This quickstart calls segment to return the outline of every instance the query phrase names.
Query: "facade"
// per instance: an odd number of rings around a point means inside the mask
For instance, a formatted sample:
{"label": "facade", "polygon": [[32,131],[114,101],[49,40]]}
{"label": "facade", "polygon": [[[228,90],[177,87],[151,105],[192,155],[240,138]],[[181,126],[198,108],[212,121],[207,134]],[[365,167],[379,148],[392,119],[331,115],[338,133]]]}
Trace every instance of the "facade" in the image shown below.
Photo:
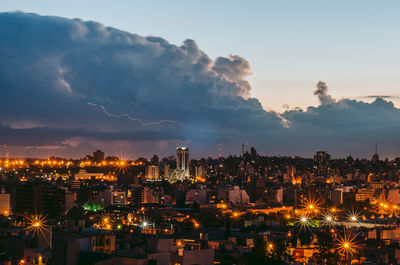
{"label": "facade", "polygon": [[245,205],[249,203],[250,201],[250,199],[247,193],[244,189],[240,189],[240,187],[238,186],[234,186],[227,191],[227,200],[231,202],[232,204],[237,205]]}
{"label": "facade", "polygon": [[186,204],[191,204],[195,202],[200,203],[208,203],[211,196],[211,190],[209,189],[190,189],[192,190],[188,190],[186,194]]}
{"label": "facade", "polygon": [[155,191],[149,187],[145,186],[138,185],[128,191],[128,202],[135,205],[140,204],[155,204],[159,203],[159,194]]}
{"label": "facade", "polygon": [[76,180],[83,180],[96,179],[100,179],[104,177],[104,174],[102,173],[88,173],[86,170],[82,169],[78,171],[80,172],[76,174],[75,177]]}
{"label": "facade", "polygon": [[339,189],[335,189],[337,190],[332,190],[328,192],[328,198],[333,204],[334,205],[339,205],[343,203],[343,190]]}
{"label": "facade", "polygon": [[15,213],[20,214],[28,214],[42,213],[46,215],[53,216],[57,216],[65,212],[65,190],[53,186],[40,184],[36,185],[20,184],[15,187],[14,204]]}
{"label": "facade", "polygon": [[103,152],[100,150],[96,150],[93,154],[93,161],[97,162],[98,163],[104,160],[104,152]]}
{"label": "facade", "polygon": [[179,249],[178,253],[176,255],[172,255],[171,260],[171,264],[180,265],[190,265],[194,264],[203,265],[207,265],[214,264],[214,250],[212,249],[199,249],[191,250],[183,249]]}
{"label": "facade", "polygon": [[182,170],[184,171],[184,175],[186,178],[189,177],[189,149],[185,147],[178,147],[177,150],[177,156],[176,160],[177,164],[177,170]]}
{"label": "facade", "polygon": [[201,178],[205,176],[206,174],[206,172],[202,165],[198,165],[200,166],[195,167],[195,177],[197,177]]}
{"label": "facade", "polygon": [[123,191],[113,191],[111,196],[111,204],[114,205],[121,205],[119,206],[125,205],[127,200],[126,195],[127,194]]}
{"label": "facade", "polygon": [[159,166],[157,165],[148,165],[146,168],[146,179],[149,180],[159,180],[160,178],[159,170]]}
{"label": "facade", "polygon": [[10,196],[10,194],[5,192],[3,189],[1,194],[0,192],[0,214],[7,216],[11,214]]}
{"label": "facade", "polygon": [[396,204],[400,203],[400,189],[390,189],[388,192],[388,200],[393,203],[397,203]]}

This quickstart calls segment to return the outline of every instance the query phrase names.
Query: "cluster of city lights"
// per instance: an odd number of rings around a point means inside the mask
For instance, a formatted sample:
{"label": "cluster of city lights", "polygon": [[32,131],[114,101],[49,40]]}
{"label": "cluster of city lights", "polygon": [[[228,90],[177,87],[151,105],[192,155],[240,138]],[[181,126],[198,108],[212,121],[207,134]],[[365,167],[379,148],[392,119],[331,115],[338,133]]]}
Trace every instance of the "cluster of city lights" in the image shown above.
{"label": "cluster of city lights", "polygon": [[72,166],[87,167],[104,167],[108,166],[115,167],[138,166],[142,166],[145,164],[141,161],[136,162],[134,161],[127,161],[123,160],[113,161],[108,161],[104,160],[100,162],[90,161],[92,160],[87,160],[81,161],[76,164],[72,161],[65,160],[49,159],[37,159],[31,162],[20,159],[5,159],[0,161],[0,165],[4,167],[14,167],[31,166],[31,165],[39,167],[68,167]]}
{"label": "cluster of city lights", "polygon": [[8,167],[16,167],[16,166],[20,167],[25,165],[25,161],[23,160],[15,159],[17,160],[11,160],[5,159],[7,160],[0,160],[0,165],[1,165],[7,168]]}
{"label": "cluster of city lights", "polygon": [[[338,214],[339,210],[335,208],[325,209],[321,208],[321,203],[316,199],[304,199],[303,202],[302,209],[295,210],[296,226],[299,227],[299,231],[306,230],[311,230],[313,220],[314,221],[318,221],[325,227],[331,227],[330,233],[334,233],[336,232],[334,228],[336,225],[346,223],[350,225],[355,224],[361,221],[360,213],[356,211],[350,211],[344,215],[345,217],[342,222],[339,221]],[[345,233],[342,237],[340,234],[336,240],[336,249],[341,257],[347,259],[354,257],[357,252],[357,245],[355,240],[357,236],[352,237],[350,232],[349,236]],[[293,218],[287,213],[286,218],[289,219]],[[381,207],[384,207],[384,203]],[[268,252],[270,250],[267,248]]]}

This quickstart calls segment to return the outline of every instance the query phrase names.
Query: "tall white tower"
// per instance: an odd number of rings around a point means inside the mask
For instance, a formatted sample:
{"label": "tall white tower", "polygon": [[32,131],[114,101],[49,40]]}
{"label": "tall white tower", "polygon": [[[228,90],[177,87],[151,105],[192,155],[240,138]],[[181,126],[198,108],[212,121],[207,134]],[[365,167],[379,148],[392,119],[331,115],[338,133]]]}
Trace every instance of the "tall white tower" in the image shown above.
{"label": "tall white tower", "polygon": [[177,156],[176,160],[177,164],[177,169],[179,170],[183,170],[184,172],[185,177],[189,177],[189,149],[186,147],[178,147],[177,150]]}

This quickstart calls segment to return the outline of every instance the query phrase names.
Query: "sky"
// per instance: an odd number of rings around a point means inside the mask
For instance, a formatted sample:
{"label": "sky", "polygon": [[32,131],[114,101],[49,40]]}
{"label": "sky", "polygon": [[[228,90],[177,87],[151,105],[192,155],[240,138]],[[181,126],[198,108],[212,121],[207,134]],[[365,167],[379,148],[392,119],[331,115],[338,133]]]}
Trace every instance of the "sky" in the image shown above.
{"label": "sky", "polygon": [[[219,144],[223,145],[223,154],[239,153],[241,142],[256,146],[264,154],[310,155],[317,149],[326,149],[336,157],[351,153],[361,157],[370,157],[377,140],[382,154],[391,157],[398,156],[399,143],[395,136],[399,127],[400,85],[400,54],[398,50],[400,38],[396,33],[400,23],[398,13],[400,5],[397,1],[251,1],[146,1],[25,1],[2,1],[0,12],[5,12],[0,41],[3,70],[0,76],[0,86],[7,87],[3,107],[10,105],[0,116],[4,137],[2,145],[8,142],[14,145],[15,155],[49,155],[53,153],[77,156],[96,147],[133,156],[148,155],[153,151],[171,155],[175,146],[182,144],[192,146],[194,156],[216,155]],[[47,94],[36,101],[43,101],[39,107],[28,100],[44,93],[43,88]],[[64,89],[74,97],[70,99],[56,94]],[[66,18],[61,22],[53,17],[32,16],[26,13]],[[45,137],[47,141],[35,139],[38,129]],[[19,99],[18,89],[31,98]],[[14,64],[20,70],[12,71],[4,68]],[[199,100],[207,95],[212,103]],[[110,67],[106,67],[98,61],[107,62]],[[327,83],[317,87],[319,80]],[[141,37],[132,40],[130,34]],[[122,60],[128,48],[129,56]],[[176,55],[182,56],[182,61],[177,60]],[[200,68],[187,70],[195,65]],[[160,69],[160,65],[172,70]],[[17,135],[24,135],[23,141]]]}

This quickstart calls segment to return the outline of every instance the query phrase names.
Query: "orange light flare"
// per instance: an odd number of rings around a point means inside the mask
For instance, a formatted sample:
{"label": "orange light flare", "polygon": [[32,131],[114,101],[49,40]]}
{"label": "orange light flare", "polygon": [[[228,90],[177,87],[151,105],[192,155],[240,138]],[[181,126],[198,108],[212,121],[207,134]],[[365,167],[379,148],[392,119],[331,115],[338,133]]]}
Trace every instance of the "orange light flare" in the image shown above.
{"label": "orange light flare", "polygon": [[33,215],[27,218],[27,224],[28,226],[24,229],[31,231],[29,232],[33,232],[33,235],[40,235],[38,234],[44,235],[44,231],[47,231],[46,224],[47,220],[43,216],[39,215]]}
{"label": "orange light flare", "polygon": [[237,209],[233,209],[231,216],[231,218],[235,221],[239,221],[241,218],[242,213],[238,210]]}
{"label": "orange light flare", "polygon": [[127,172],[127,162],[124,160],[119,160],[121,161],[115,162],[115,166],[116,166],[119,173],[123,173],[122,174]]}
{"label": "orange light flare", "polygon": [[192,221],[195,229],[197,229],[201,226],[200,225],[194,218]]}
{"label": "orange light flare", "polygon": [[395,204],[394,204],[387,200],[383,198],[380,198],[375,205],[374,210],[378,213],[384,215],[398,215],[399,211],[399,207]]}
{"label": "orange light flare", "polygon": [[112,226],[112,220],[109,214],[105,213],[104,214],[100,216],[100,220],[98,221],[100,221],[99,226],[100,227],[104,229],[110,230]]}
{"label": "orange light flare", "polygon": [[339,235],[339,237],[337,241],[337,250],[342,259],[345,258],[346,260],[350,258],[353,258],[357,253],[357,244],[356,239],[357,235],[353,237],[351,235],[344,234],[343,236]]}
{"label": "orange light flare", "polygon": [[328,210],[332,213],[336,213],[341,211],[340,210],[334,207],[333,207]]}
{"label": "orange light flare", "polygon": [[398,205],[394,204],[391,206],[391,214],[394,216],[398,216],[400,213],[400,207]]}
{"label": "orange light flare", "polygon": [[266,245],[266,254],[268,254],[272,253],[275,247],[274,243],[272,242],[267,242]]}
{"label": "orange light flare", "polygon": [[310,194],[307,198],[302,199],[302,205],[307,214],[318,214],[320,211],[320,207],[322,203],[320,199],[316,197],[312,197]]}

